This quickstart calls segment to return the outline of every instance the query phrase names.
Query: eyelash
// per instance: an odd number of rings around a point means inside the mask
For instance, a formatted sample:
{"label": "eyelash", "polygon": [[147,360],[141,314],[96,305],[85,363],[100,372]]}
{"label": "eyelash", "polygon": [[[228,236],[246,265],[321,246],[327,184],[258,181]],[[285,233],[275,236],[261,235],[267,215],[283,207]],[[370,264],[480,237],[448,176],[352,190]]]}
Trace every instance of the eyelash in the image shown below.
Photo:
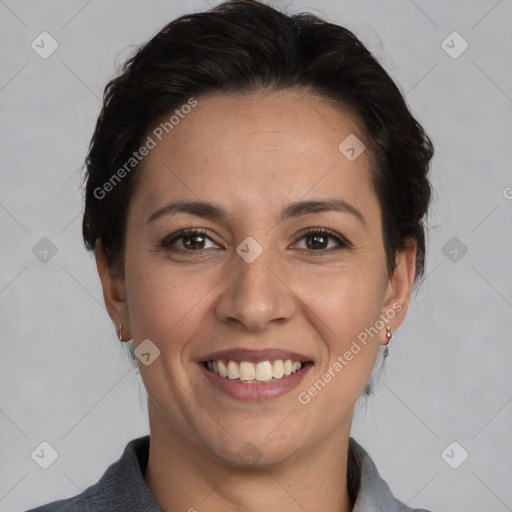
{"label": "eyelash", "polygon": [[[335,248],[321,250],[301,249],[312,253],[315,256],[321,256],[334,251],[350,248],[351,244],[345,239],[335,232],[325,228],[307,228],[299,233],[299,238],[296,243],[306,237],[314,235],[322,235],[334,239],[339,245],[339,247]],[[180,231],[163,239],[159,246],[161,249],[168,250],[192,256],[197,252],[199,252],[203,249],[193,250],[172,249],[172,245],[182,237],[198,235],[205,237],[216,243],[210,238],[205,230],[198,228],[189,228]]]}

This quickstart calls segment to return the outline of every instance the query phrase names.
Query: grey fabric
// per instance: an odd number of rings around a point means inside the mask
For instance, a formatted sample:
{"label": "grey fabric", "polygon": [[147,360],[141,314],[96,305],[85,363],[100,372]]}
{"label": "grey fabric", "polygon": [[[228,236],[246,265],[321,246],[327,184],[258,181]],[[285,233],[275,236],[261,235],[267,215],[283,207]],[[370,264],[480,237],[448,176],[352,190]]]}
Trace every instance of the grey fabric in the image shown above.
{"label": "grey fabric", "polygon": [[69,499],[60,500],[34,509],[28,512],[111,512],[162,512],[146,484],[143,475],[146,468],[149,452],[150,436],[144,436],[133,440],[128,443],[120,459],[116,462],[111,464],[97,483],[89,487],[82,493]]}
{"label": "grey fabric", "polygon": [[430,512],[425,509],[412,509],[394,497],[388,485],[380,476],[374,463],[366,451],[352,438],[349,439],[349,460],[354,459],[360,467],[359,474],[359,488],[354,506],[352,512]]}
{"label": "grey fabric", "polygon": [[[73,498],[58,501],[32,509],[28,512],[162,512],[146,484],[143,476],[148,461],[150,437],[146,436],[132,440],[128,443],[120,459],[109,467],[98,482]],[[393,497],[389,487],[379,474],[375,465],[368,454],[354,439],[350,437],[348,460],[348,478],[350,494],[356,499],[352,512],[430,512],[424,509],[412,509]]]}

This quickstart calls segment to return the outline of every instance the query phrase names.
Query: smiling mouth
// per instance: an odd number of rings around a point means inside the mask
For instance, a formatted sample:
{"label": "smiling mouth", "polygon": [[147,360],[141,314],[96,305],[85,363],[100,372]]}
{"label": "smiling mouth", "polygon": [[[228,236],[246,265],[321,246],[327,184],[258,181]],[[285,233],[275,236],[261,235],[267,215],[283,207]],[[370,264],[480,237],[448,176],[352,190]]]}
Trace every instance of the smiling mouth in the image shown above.
{"label": "smiling mouth", "polygon": [[271,361],[262,361],[254,363],[249,361],[217,360],[204,361],[203,364],[207,370],[221,377],[247,384],[278,381],[287,377],[300,371],[306,366],[312,364],[311,362],[301,362],[288,359],[279,359]]}

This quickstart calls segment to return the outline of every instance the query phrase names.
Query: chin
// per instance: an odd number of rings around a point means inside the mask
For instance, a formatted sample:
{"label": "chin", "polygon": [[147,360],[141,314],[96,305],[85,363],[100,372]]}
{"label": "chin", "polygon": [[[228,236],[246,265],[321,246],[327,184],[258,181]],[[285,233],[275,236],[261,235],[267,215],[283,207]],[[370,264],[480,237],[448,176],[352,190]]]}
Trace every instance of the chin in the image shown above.
{"label": "chin", "polygon": [[[227,465],[245,468],[263,468],[285,462],[294,456],[300,449],[300,441],[297,436],[289,432],[284,435],[278,435],[274,432],[269,435],[266,431],[260,430],[255,432],[231,437],[222,435],[223,439],[210,443],[210,450],[213,456],[221,460]],[[241,428],[237,431],[244,432]]]}

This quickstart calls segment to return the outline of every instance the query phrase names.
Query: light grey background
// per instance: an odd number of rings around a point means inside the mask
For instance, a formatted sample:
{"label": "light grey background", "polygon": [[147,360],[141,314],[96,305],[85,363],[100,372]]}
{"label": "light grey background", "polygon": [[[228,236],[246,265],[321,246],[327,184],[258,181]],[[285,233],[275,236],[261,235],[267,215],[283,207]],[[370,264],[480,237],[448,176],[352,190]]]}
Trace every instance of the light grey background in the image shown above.
{"label": "light grey background", "polygon": [[[290,11],[309,10],[351,28],[373,51],[403,90],[412,109],[434,141],[437,150],[431,176],[436,190],[430,221],[428,277],[411,306],[406,323],[396,332],[376,396],[357,412],[352,435],[366,448],[395,495],[411,506],[428,508],[438,512],[512,511],[512,371],[512,284],[510,267],[512,243],[512,187],[511,159],[512,127],[512,0],[450,1],[395,0],[389,1],[322,0],[318,2],[294,0],[286,2]],[[105,312],[93,257],[83,249],[80,236],[82,201],[79,187],[81,167],[99,109],[103,87],[115,73],[115,62],[124,61],[131,45],[143,43],[167,22],[184,13],[208,8],[207,1],[26,1],[0,0],[0,154],[1,168],[0,209],[0,319],[2,330],[0,365],[0,511],[19,511],[59,498],[70,497],[97,481],[109,464],[118,459],[127,441],[148,432],[145,394]],[[48,470],[40,469],[30,454],[43,441],[50,442],[60,456]],[[30,46],[43,30],[49,32],[60,47],[44,60]],[[467,50],[454,60],[440,44],[455,30],[470,44]],[[45,264],[31,250],[45,236],[57,247],[57,253]],[[440,455],[453,440],[462,446],[448,452],[452,465],[466,449],[470,457],[455,470]],[[442,249],[455,236],[469,249],[463,257],[452,248]],[[450,38],[444,43],[458,50],[462,41]]]}

